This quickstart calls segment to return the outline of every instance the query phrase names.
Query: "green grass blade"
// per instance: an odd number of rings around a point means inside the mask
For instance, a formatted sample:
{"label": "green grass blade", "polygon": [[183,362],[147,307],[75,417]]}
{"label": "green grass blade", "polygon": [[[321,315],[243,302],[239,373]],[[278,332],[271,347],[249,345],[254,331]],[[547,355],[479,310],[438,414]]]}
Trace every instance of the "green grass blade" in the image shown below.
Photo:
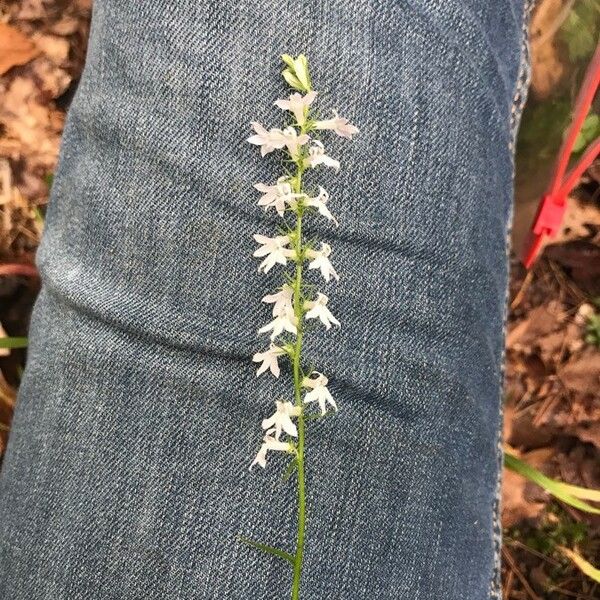
{"label": "green grass blade", "polygon": [[28,345],[28,337],[0,337],[0,349],[13,349],[26,348]]}
{"label": "green grass blade", "polygon": [[[542,473],[514,456],[509,454],[505,454],[504,461],[505,466],[540,486],[558,499],[582,511],[594,514],[600,514],[600,508],[597,508],[581,500],[568,490],[578,486],[571,486],[547,477]],[[594,500],[595,490],[587,490],[592,496],[583,496]],[[585,490],[585,488],[579,488],[579,490]]]}
{"label": "green grass blade", "polygon": [[577,498],[595,501],[600,503],[600,490],[591,489],[563,483],[561,485],[566,493]]}
{"label": "green grass blade", "polygon": [[565,547],[558,546],[558,550],[566,556],[586,575],[596,582],[600,583],[600,570],[596,568],[577,553]]}
{"label": "green grass blade", "polygon": [[291,554],[279,549],[265,544],[259,543],[249,539],[242,536],[238,536],[239,541],[257,549],[285,560],[294,566],[294,556]]}

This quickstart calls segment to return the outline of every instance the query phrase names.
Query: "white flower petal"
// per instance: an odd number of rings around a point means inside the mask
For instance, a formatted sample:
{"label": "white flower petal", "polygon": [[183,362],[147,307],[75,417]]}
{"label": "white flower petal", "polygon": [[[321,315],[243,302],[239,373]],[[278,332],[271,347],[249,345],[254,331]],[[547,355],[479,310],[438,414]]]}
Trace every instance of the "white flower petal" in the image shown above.
{"label": "white flower petal", "polygon": [[359,133],[359,129],[348,121],[348,119],[339,116],[335,110],[334,113],[334,118],[326,120],[318,121],[315,124],[315,128],[321,130],[333,130],[338,135],[348,139],[352,139],[352,135]]}
{"label": "white flower petal", "polygon": [[276,264],[286,265],[289,257],[293,256],[293,250],[287,248],[290,242],[289,236],[278,236],[271,238],[257,234],[252,237],[262,246],[254,251],[253,256],[258,257],[266,257],[261,263],[258,268],[266,274]]}
{"label": "white flower petal", "polygon": [[257,372],[257,377],[268,370],[270,370],[273,375],[278,378],[280,374],[280,368],[278,362],[279,357],[286,354],[285,350],[271,343],[269,348],[266,352],[255,353],[252,358],[253,362],[260,362],[262,363]]}
{"label": "white flower petal", "polygon": [[315,91],[311,91],[304,96],[298,93],[294,93],[290,95],[289,100],[282,100],[280,99],[275,102],[275,105],[283,110],[287,110],[293,113],[295,117],[297,125],[302,126],[306,121],[307,108],[311,105],[315,98],[317,93]]}
{"label": "white flower petal", "polygon": [[279,292],[275,294],[267,295],[261,300],[265,303],[270,303],[274,304],[272,311],[273,316],[278,316],[289,312],[293,312],[292,299],[293,301],[293,289],[289,284],[284,284]]}
{"label": "white flower petal", "polygon": [[325,150],[323,145],[319,140],[314,140],[309,150],[309,155],[306,160],[306,166],[313,168],[321,164],[331,167],[337,170],[341,167],[339,161],[333,159],[325,154]]}
{"label": "white flower petal", "polygon": [[305,403],[317,402],[320,408],[322,414],[326,414],[326,405],[329,404],[337,411],[337,405],[327,387],[328,382],[328,378],[321,373],[314,371],[312,372],[318,376],[315,378],[305,377],[302,382],[302,386],[309,388],[312,390],[306,393],[303,401]]}
{"label": "white flower petal", "polygon": [[326,205],[329,199],[329,195],[327,191],[321,186],[319,186],[319,196],[312,198],[308,196],[305,200],[305,205],[316,208],[320,214],[333,222],[337,227],[338,223],[337,220],[330,212]]}
{"label": "white flower petal", "polygon": [[276,412],[270,417],[263,420],[262,425],[263,429],[267,430],[273,428],[275,440],[279,441],[282,431],[293,437],[297,437],[298,434],[296,426],[290,418],[300,415],[300,408],[295,406],[289,402],[276,401]]}
{"label": "white flower petal", "polygon": [[324,279],[329,282],[331,277],[334,277],[334,279],[339,280],[339,276],[333,267],[328,257],[331,253],[331,247],[325,243],[321,243],[321,251],[310,250],[306,253],[308,257],[313,259],[309,264],[308,269],[319,269]]}
{"label": "white flower petal", "polygon": [[305,316],[306,319],[318,318],[328,330],[330,329],[332,324],[339,327],[340,323],[333,315],[327,307],[328,297],[322,293],[318,293],[317,300],[305,302],[304,306],[309,309]]}
{"label": "white flower petal", "polygon": [[252,470],[253,466],[257,464],[263,468],[266,468],[266,464],[267,452],[270,450],[288,452],[292,452],[292,447],[289,443],[277,441],[273,435],[276,429],[272,429],[267,432],[263,439],[263,442],[255,458],[248,469]]}
{"label": "white flower petal", "polygon": [[259,329],[259,333],[267,333],[271,331],[270,339],[272,341],[284,331],[297,335],[297,319],[291,310],[287,312],[276,317],[276,318],[266,325]]}
{"label": "white flower petal", "polygon": [[258,122],[252,122],[251,124],[256,133],[257,134],[251,136],[246,140],[250,143],[261,147],[261,155],[263,156],[271,152],[276,149],[282,149],[286,144],[286,140],[281,129],[273,128],[268,131]]}
{"label": "white flower petal", "polygon": [[307,134],[303,134],[298,136],[295,127],[287,127],[283,132],[284,140],[289,152],[292,157],[296,157],[299,152],[299,147],[307,143],[311,139]]}

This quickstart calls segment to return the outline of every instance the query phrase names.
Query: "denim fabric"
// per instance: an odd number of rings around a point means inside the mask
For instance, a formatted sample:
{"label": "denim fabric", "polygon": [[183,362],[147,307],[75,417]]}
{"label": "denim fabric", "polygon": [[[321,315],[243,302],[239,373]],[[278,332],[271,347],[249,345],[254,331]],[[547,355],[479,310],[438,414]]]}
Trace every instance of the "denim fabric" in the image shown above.
{"label": "denim fabric", "polygon": [[282,115],[272,102],[285,94],[279,54],[307,52],[321,108],[336,108],[362,129],[355,141],[329,144],[330,154],[342,161],[341,173],[319,173],[341,227],[314,219],[308,232],[330,243],[341,283],[321,286],[343,328],[330,333],[320,329],[306,336],[306,358],[330,377],[330,388],[341,408],[337,416],[308,425],[308,524],[303,599],[479,600],[499,598],[497,500],[504,305],[507,282],[506,239],[511,212],[512,144],[524,88],[524,0],[308,0],[304,2],[163,0],[96,0],[86,69],[69,116],[38,262],[44,283],[31,323],[31,346],[0,484],[0,598],[8,600],[274,599],[288,597],[292,572],[287,564],[236,542],[238,533],[291,550],[296,531],[296,485],[280,481],[284,458],[276,455],[265,470],[247,471],[261,438],[260,420],[271,412],[273,399],[290,394],[290,373],[257,379],[250,355],[266,346],[256,332],[270,317],[260,299],[280,284],[280,270],[258,275],[252,233],[273,234],[278,220],[258,209],[253,182],[271,183],[279,168],[274,154],[264,159],[246,141],[251,119],[279,127]]}

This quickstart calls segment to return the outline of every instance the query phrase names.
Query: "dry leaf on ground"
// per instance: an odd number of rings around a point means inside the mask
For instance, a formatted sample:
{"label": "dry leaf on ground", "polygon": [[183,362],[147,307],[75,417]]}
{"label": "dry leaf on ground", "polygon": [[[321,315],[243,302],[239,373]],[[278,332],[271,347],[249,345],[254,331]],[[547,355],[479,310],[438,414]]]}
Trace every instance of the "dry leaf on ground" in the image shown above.
{"label": "dry leaf on ground", "polygon": [[0,76],[9,71],[12,67],[26,64],[39,54],[40,50],[36,46],[29,38],[13,27],[0,21]]}

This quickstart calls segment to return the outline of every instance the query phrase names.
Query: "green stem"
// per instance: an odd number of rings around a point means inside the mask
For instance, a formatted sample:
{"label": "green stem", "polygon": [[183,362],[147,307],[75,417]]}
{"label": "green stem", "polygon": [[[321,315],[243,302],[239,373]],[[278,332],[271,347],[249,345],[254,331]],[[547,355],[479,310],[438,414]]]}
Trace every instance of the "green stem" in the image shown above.
{"label": "green stem", "polygon": [[[303,327],[302,286],[302,274],[303,258],[301,254],[302,248],[302,208],[298,208],[294,239],[294,247],[297,257],[294,286],[294,298],[293,303],[294,313],[297,320],[297,334],[294,348],[293,369],[295,400],[295,405],[302,408],[301,388],[302,384],[301,361]],[[294,560],[294,570],[291,600],[299,600],[306,521],[305,478],[304,459],[305,422],[301,411],[298,420],[297,466],[298,472],[298,531],[296,549]],[[301,161],[297,166],[297,171],[294,181],[294,191],[300,194],[303,169]]]}

